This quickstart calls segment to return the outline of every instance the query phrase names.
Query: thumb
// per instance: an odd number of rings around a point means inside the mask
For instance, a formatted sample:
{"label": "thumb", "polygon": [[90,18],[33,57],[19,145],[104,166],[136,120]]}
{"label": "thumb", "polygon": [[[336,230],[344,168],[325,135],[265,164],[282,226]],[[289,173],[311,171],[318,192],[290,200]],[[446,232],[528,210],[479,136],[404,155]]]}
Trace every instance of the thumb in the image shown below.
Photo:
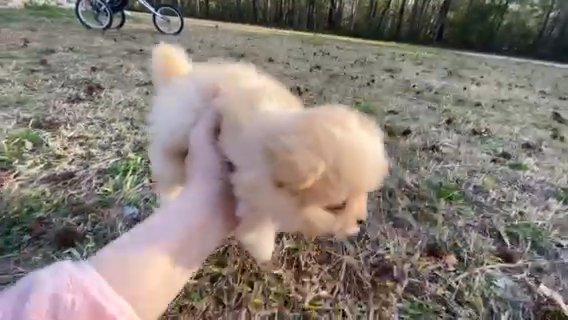
{"label": "thumb", "polygon": [[190,136],[190,149],[195,152],[197,148],[200,152],[204,152],[203,148],[208,147],[212,151],[216,151],[216,143],[217,133],[219,125],[219,115],[212,109],[205,109],[199,116],[194,127],[191,131]]}
{"label": "thumb", "polygon": [[205,173],[207,172],[212,175],[218,174],[222,168],[221,160],[222,158],[217,145],[217,136],[219,124],[219,114],[212,109],[207,109],[200,114],[195,125],[192,129],[190,135],[190,144],[189,148],[192,160],[191,161],[189,171],[193,174],[197,174],[197,172]]}

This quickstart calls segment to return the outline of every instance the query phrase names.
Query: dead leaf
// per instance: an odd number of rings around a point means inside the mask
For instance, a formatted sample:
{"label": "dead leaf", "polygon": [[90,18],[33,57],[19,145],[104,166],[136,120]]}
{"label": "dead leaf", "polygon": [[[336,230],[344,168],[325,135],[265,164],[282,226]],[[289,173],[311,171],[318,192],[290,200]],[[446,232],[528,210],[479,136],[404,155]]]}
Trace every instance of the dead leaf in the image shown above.
{"label": "dead leaf", "polygon": [[556,122],[562,124],[568,124],[568,120],[565,119],[559,112],[553,111],[552,114],[552,119]]}
{"label": "dead leaf", "polygon": [[85,95],[92,97],[93,96],[99,93],[104,90],[104,87],[101,85],[97,83],[92,83],[88,85],[87,85],[84,90]]}
{"label": "dead leaf", "polygon": [[442,259],[446,256],[448,255],[448,251],[444,248],[442,244],[437,242],[438,241],[429,241],[424,249],[424,254],[429,257],[433,257],[438,259]]}
{"label": "dead leaf", "polygon": [[495,255],[501,259],[504,263],[508,263],[510,264],[517,263],[522,257],[522,252],[515,250],[505,246],[500,246],[495,253]]}
{"label": "dead leaf", "polygon": [[448,270],[452,271],[456,269],[455,268],[459,261],[458,260],[454,254],[449,254],[445,256],[444,255],[443,261]]}
{"label": "dead leaf", "polygon": [[401,136],[406,137],[410,136],[412,134],[412,130],[409,128],[404,129],[401,133]]}
{"label": "dead leaf", "polygon": [[537,290],[541,294],[546,297],[554,301],[561,309],[565,316],[568,316],[568,307],[565,303],[562,296],[557,292],[547,287],[543,284],[540,284]]}
{"label": "dead leaf", "polygon": [[54,235],[54,242],[56,246],[60,249],[65,249],[73,247],[79,242],[84,239],[84,234],[75,227],[70,226],[66,226],[57,230]]}
{"label": "dead leaf", "polygon": [[29,226],[30,236],[33,238],[37,237],[45,233],[49,222],[45,217],[39,217]]}

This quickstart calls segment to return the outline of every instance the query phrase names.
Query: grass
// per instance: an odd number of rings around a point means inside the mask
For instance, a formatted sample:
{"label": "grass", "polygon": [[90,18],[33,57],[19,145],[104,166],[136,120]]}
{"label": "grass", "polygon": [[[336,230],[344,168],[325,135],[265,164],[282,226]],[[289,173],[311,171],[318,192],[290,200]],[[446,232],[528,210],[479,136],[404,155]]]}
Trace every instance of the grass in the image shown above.
{"label": "grass", "polygon": [[505,60],[466,56],[442,50],[339,38],[188,19],[187,30],[176,39],[157,34],[146,15],[127,20],[124,30],[101,32],[85,30],[67,10],[36,6],[23,10],[0,9],[0,48],[0,234],[0,285],[8,285],[35,268],[59,259],[85,257],[150,214],[157,203],[150,186],[144,121],[152,91],[148,70],[151,45],[161,40],[181,42],[198,61],[214,56],[241,58],[255,63],[280,78],[309,105],[334,102],[345,103],[375,117],[386,132],[388,149],[394,165],[384,188],[369,199],[370,218],[363,234],[344,243],[325,238],[311,243],[296,235],[280,235],[274,259],[277,271],[262,270],[231,240],[216,252],[170,306],[165,317],[231,318],[241,312],[258,315],[315,317],[327,314],[338,318],[373,313],[375,317],[409,319],[487,318],[538,319],[562,315],[559,306],[533,289],[541,283],[568,298],[568,219],[568,164],[567,124],[568,69]]}

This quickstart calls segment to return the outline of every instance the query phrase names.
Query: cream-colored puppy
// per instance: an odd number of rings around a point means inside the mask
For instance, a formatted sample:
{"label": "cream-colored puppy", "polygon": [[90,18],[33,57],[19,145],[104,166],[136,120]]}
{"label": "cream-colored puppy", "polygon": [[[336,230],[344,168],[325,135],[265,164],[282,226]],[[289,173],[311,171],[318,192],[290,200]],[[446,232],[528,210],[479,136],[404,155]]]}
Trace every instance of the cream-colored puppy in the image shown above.
{"label": "cream-colored puppy", "polygon": [[237,215],[242,219],[235,232],[236,237],[254,258],[261,262],[271,260],[276,232],[301,232],[308,236],[331,235],[341,238],[358,233],[360,225],[367,219],[367,194],[381,186],[388,172],[389,164],[384,147],[382,132],[373,120],[349,107],[341,105],[326,105],[305,109],[299,99],[290,93],[284,85],[252,65],[234,62],[193,63],[181,48],[160,43],[153,51],[153,76],[156,93],[149,119],[151,128],[150,157],[153,175],[162,196],[174,198],[184,176],[184,161],[191,161],[191,155],[187,155],[187,138],[196,118],[204,108],[217,108],[221,115],[220,148],[234,167],[231,179],[238,202]]}

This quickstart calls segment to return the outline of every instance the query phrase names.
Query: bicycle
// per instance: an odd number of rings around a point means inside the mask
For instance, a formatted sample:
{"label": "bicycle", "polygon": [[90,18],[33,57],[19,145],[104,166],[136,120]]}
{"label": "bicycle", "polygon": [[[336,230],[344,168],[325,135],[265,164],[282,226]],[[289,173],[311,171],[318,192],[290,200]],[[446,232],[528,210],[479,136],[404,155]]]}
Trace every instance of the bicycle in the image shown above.
{"label": "bicycle", "polygon": [[[75,14],[80,23],[88,29],[96,29],[100,30],[115,29],[119,29],[123,27],[126,19],[125,10],[128,4],[128,0],[77,0],[75,6]],[[166,4],[160,4],[154,7],[146,0],[136,0],[152,13],[152,21],[156,29],[163,34],[174,35],[180,34],[184,27],[184,20],[182,15],[178,8],[172,5]],[[95,23],[90,23],[80,9],[86,6],[93,11]],[[166,30],[160,23],[165,22],[166,25],[170,25],[177,20],[178,25],[171,30]],[[119,22],[115,25],[113,25],[114,22]]]}

